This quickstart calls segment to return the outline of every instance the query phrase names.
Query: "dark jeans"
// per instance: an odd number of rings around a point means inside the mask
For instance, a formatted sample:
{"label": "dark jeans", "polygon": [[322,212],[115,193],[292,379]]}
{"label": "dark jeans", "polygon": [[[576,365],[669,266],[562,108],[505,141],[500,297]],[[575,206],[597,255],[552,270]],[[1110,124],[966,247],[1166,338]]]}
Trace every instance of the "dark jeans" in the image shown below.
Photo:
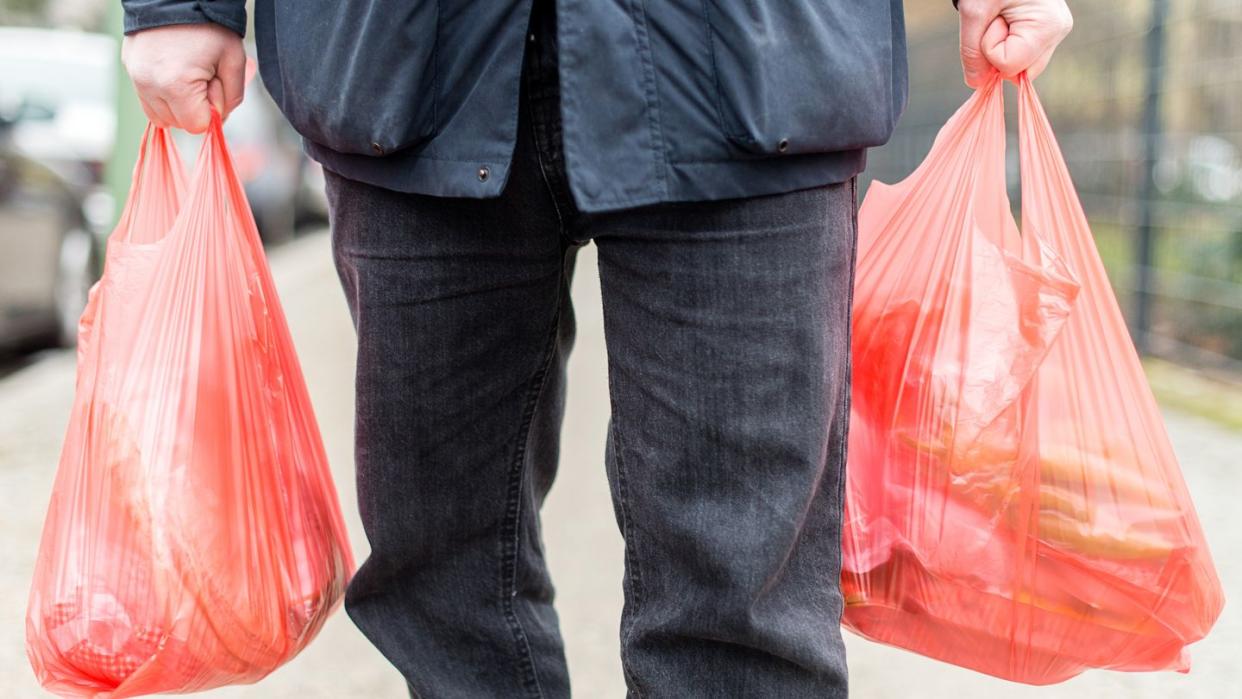
{"label": "dark jeans", "polygon": [[576,210],[566,187],[550,16],[542,15],[526,63],[514,165],[501,198],[481,200],[402,194],[328,175],[335,259],[358,333],[356,446],[359,504],[372,550],[348,589],[346,609],[358,626],[403,674],[416,698],[568,697],[569,682],[541,537],[539,511],[556,473],[565,391],[565,365],[575,333],[569,290],[576,250],[590,241],[597,245],[609,363],[611,419],[605,462],[625,551],[622,661],[631,697],[845,697],[846,665],[840,630],[840,527],[849,376],[849,321],[855,236],[854,182],[749,199],[664,204],[587,216]]}

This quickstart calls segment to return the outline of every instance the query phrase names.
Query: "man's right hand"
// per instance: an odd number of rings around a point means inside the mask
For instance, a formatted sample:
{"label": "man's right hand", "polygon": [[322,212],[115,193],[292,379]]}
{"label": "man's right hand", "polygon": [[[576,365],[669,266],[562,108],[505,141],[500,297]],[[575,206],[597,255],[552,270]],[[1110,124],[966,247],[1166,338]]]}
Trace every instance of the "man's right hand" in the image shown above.
{"label": "man's right hand", "polygon": [[204,23],[164,26],[141,30],[125,37],[122,46],[122,60],[130,76],[147,117],[158,126],[181,128],[193,133],[205,132],[210,124],[212,106],[225,118],[241,102],[244,95],[246,56],[241,37],[233,31],[217,24]]}
{"label": "man's right hand", "polygon": [[1012,80],[1024,71],[1032,81],[1044,70],[1056,48],[1072,29],[1073,19],[1065,0],[960,0],[956,3],[961,15],[960,36],[961,59],[966,83],[973,88],[979,88],[995,73]]}

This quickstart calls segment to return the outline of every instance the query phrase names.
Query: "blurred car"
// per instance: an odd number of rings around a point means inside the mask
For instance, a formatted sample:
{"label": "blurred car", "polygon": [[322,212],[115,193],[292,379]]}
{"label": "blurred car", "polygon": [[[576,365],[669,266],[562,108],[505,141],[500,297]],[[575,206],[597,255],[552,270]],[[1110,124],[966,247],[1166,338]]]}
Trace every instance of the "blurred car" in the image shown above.
{"label": "blurred car", "polygon": [[0,27],[0,95],[3,99],[0,108],[12,121],[9,137],[14,150],[51,166],[80,186],[99,181],[114,147],[116,128],[116,94],[118,43],[112,36],[74,31],[28,28]]}
{"label": "blurred car", "polygon": [[299,226],[326,225],[329,219],[329,211],[325,188],[326,184],[323,169],[321,165],[303,154],[302,161],[302,175],[300,179],[300,189],[297,207]]}
{"label": "blurred car", "polygon": [[90,195],[82,196],[81,190],[50,167],[16,151],[12,143],[15,125],[11,116],[0,115],[0,345],[7,349],[52,345],[71,345],[76,338],[77,323],[85,306],[90,288],[98,277],[101,255],[99,240],[93,232],[88,211],[91,207]]}
{"label": "blurred car", "polygon": [[[5,101],[0,110],[13,114],[12,143],[16,151],[51,166],[76,186],[84,188],[101,180],[104,165],[112,153],[116,135],[116,110],[119,46],[112,36],[73,31],[0,27],[0,93]],[[293,237],[297,223],[321,217],[322,195],[307,187],[306,177],[309,161],[302,152],[298,138],[257,79],[248,84],[246,99],[225,123],[225,131],[244,187],[264,241],[279,242]],[[187,163],[193,163],[199,140],[179,131],[175,136]]]}

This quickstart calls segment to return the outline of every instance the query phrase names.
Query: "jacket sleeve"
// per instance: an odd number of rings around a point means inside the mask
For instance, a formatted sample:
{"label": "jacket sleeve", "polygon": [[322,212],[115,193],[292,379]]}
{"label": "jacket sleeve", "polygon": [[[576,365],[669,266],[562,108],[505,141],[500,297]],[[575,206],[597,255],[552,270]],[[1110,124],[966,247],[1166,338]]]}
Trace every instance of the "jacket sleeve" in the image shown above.
{"label": "jacket sleeve", "polygon": [[223,26],[244,37],[246,29],[246,17],[245,0],[121,0],[124,11],[124,33],[129,34],[142,30],[161,26],[212,22]]}

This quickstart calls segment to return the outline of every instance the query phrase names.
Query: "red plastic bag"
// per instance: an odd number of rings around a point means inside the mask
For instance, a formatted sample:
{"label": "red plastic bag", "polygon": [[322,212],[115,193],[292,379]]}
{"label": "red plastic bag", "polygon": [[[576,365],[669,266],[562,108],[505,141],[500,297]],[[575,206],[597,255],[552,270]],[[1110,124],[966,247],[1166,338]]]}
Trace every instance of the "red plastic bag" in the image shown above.
{"label": "red plastic bag", "polygon": [[866,637],[1003,678],[1039,685],[1061,681],[1090,668],[1129,670],[1189,669],[1184,646],[1206,635],[1224,604],[1220,585],[1166,432],[1049,125],[1028,80],[1019,82],[1023,233],[1012,218],[1005,188],[1003,90],[999,80],[978,91],[943,128],[925,162],[900,185],[873,184],[861,208],[853,326],[854,374],[843,545],[844,625]]}
{"label": "red plastic bag", "polygon": [[307,392],[254,223],[216,117],[205,140],[188,193],[169,133],[149,126],[135,170],[129,201],[109,244],[104,275],[92,293],[80,326],[76,397],[44,528],[27,611],[27,652],[42,686],[62,696],[121,697],[196,690],[258,680],[301,651],[340,602],[353,563],[333,483]]}

